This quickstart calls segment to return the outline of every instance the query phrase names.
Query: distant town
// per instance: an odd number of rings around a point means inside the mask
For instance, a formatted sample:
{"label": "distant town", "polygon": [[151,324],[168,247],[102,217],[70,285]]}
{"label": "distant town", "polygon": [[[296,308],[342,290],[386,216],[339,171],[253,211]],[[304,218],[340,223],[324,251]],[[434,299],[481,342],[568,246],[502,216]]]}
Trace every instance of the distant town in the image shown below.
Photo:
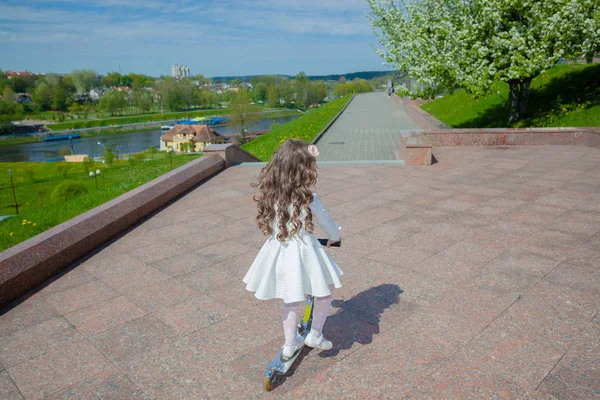
{"label": "distant town", "polygon": [[[174,64],[171,68],[171,74],[154,77],[142,74],[113,72],[103,75],[92,69],[73,70],[69,73],[37,73],[29,71],[0,71],[0,134],[30,133],[46,128],[61,128],[60,123],[77,122],[122,116],[144,115],[191,110],[225,109],[238,95],[246,98],[248,103],[278,109],[297,109],[304,110],[315,107],[334,98],[350,93],[357,93],[384,89],[394,77],[399,78],[396,71],[372,71],[351,73],[344,75],[307,76],[303,71],[294,76],[274,75],[208,78],[201,74],[193,74],[188,65]],[[72,127],[86,127],[80,124]]]}

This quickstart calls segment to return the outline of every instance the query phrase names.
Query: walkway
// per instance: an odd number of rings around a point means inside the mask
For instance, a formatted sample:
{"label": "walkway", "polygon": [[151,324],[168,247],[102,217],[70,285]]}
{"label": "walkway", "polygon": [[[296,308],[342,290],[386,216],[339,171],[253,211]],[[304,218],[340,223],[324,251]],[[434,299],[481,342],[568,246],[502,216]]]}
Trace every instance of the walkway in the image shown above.
{"label": "walkway", "polygon": [[418,128],[401,107],[388,97],[386,93],[378,92],[358,94],[349,106],[317,144],[320,151],[319,161],[356,161],[379,160],[396,160],[396,151],[398,151],[401,130]]}
{"label": "walkway", "polygon": [[264,240],[254,225],[255,208],[249,183],[258,176],[259,166],[231,167],[110,244],[0,317],[0,399],[214,399],[378,399],[487,398],[508,399],[599,398],[600,324],[600,150],[572,146],[500,148],[441,148],[435,151],[440,162],[428,168],[393,165],[321,166],[318,187],[322,199],[343,230],[343,246],[330,251],[345,272],[343,289],[338,291],[324,332],[336,345],[331,352],[305,351],[293,373],[269,395],[263,391],[263,376],[266,366],[282,344],[280,301],[259,302],[246,292],[241,280]]}

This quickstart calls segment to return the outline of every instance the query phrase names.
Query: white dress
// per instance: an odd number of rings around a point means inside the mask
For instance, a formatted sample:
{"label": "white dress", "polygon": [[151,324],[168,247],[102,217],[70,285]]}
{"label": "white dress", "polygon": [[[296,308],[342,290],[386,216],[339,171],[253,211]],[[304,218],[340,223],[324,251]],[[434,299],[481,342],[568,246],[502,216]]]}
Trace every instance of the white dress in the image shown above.
{"label": "white dress", "polygon": [[[333,284],[336,289],[342,287],[340,278],[343,272],[318,241],[314,234],[309,233],[302,227],[297,235],[283,242],[277,240],[278,228],[277,218],[274,220],[272,233],[266,241],[243,279],[247,290],[254,292],[258,299],[267,300],[275,298],[282,298],[286,304],[305,300],[305,294],[321,297],[330,295],[329,285]],[[313,192],[313,200],[310,205],[314,221],[325,231],[329,240],[336,240],[340,238],[340,228],[327,213],[317,195]],[[305,214],[304,210],[299,218],[303,221]]]}

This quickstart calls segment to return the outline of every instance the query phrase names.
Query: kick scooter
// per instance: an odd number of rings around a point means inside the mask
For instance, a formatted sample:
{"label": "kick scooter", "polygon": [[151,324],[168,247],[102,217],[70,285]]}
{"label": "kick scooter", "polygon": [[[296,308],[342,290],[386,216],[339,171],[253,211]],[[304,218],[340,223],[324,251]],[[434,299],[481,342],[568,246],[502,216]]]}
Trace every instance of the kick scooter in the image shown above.
{"label": "kick scooter", "polygon": [[[287,373],[287,372],[299,355],[304,347],[303,345],[289,358],[282,357],[283,348],[279,351],[277,355],[269,364],[265,374],[264,385],[266,391],[270,391],[280,378]],[[314,297],[311,295],[306,295],[305,304],[305,309],[303,317],[298,327],[298,335],[305,339],[311,329],[313,314]],[[332,247],[340,247],[342,241],[331,244]],[[322,245],[326,245],[327,239],[319,239],[319,241]]]}
{"label": "kick scooter", "polygon": [[[279,351],[277,355],[269,364],[266,371],[264,383],[266,391],[270,391],[276,383],[289,369],[297,358],[304,347],[303,345],[289,358],[282,357],[283,348]],[[305,302],[305,310],[304,315],[298,329],[298,335],[305,338],[310,331],[312,322],[313,312],[313,303],[314,299],[312,295],[307,295]]]}

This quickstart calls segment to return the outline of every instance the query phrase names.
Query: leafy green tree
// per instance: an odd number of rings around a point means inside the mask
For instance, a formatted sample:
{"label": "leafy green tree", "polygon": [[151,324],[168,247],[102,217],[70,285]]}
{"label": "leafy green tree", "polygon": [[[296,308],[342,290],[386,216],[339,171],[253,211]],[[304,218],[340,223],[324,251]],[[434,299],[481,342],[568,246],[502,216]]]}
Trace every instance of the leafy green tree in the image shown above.
{"label": "leafy green tree", "polygon": [[334,93],[338,96],[343,96],[348,94],[352,94],[370,92],[373,90],[369,82],[365,80],[357,78],[351,82],[343,83],[339,83],[334,86]]}
{"label": "leafy green tree", "polygon": [[81,110],[79,104],[77,103],[72,103],[72,105],[68,107],[68,110],[71,115],[75,115],[79,116]]}
{"label": "leafy green tree", "polygon": [[175,89],[179,94],[184,105],[185,105],[186,109],[190,109],[192,105],[196,102],[193,100],[197,99],[199,90],[197,86],[189,79],[183,79],[175,83]]}
{"label": "leafy green tree", "polygon": [[279,92],[275,84],[271,84],[268,89],[268,102],[269,106],[274,107],[279,107],[280,105],[279,96]]}
{"label": "leafy green tree", "polygon": [[109,166],[109,167],[113,165],[115,159],[115,155],[111,148],[107,148],[105,153],[104,160],[107,166]]}
{"label": "leafy green tree", "polygon": [[180,88],[174,80],[167,78],[159,84],[159,90],[162,102],[167,109],[174,111],[183,108],[186,103]]}
{"label": "leafy green tree", "polygon": [[102,86],[109,88],[114,87],[118,85],[118,79],[116,75],[121,75],[117,73],[108,73],[107,75],[102,77],[101,82]]}
{"label": "leafy green tree", "polygon": [[83,69],[79,70],[73,70],[71,75],[76,89],[76,93],[81,94],[87,93],[96,86],[97,82],[97,74],[95,70],[89,69]]}
{"label": "leafy green tree", "polygon": [[60,84],[56,89],[54,93],[54,96],[52,106],[53,109],[59,111],[66,111],[67,107],[67,96],[64,87]]}
{"label": "leafy green tree", "polygon": [[11,86],[5,86],[3,90],[3,97],[5,100],[14,101],[15,94],[14,91]]}
{"label": "leafy green tree", "polygon": [[18,120],[22,118],[23,109],[21,105],[14,102],[5,98],[0,100],[0,133],[7,133],[10,129],[12,125],[12,121]]}
{"label": "leafy green tree", "polygon": [[112,115],[120,114],[127,107],[128,103],[128,98],[127,93],[116,90],[110,90],[101,97],[98,106],[101,110]]}
{"label": "leafy green tree", "polygon": [[411,94],[428,97],[463,86],[470,93],[481,94],[489,92],[494,81],[506,82],[509,86],[509,100],[511,111],[509,122],[513,123],[525,116],[531,80],[555,64],[560,58],[597,52],[600,46],[600,23],[597,18],[600,6],[596,0],[402,0],[398,2],[390,0],[367,0],[370,10],[368,15],[383,48],[377,52],[388,63],[417,80],[418,86]]}
{"label": "leafy green tree", "polygon": [[7,85],[12,89],[14,93],[22,93],[27,91],[27,86],[25,80],[20,76],[14,76],[9,80],[9,84]]}
{"label": "leafy green tree", "polygon": [[256,102],[261,101],[266,101],[267,97],[268,88],[266,84],[262,82],[259,82],[253,87],[251,95],[252,96],[252,100]]}
{"label": "leafy green tree", "polygon": [[33,94],[33,100],[39,105],[42,110],[48,110],[51,108],[53,100],[53,88],[49,85],[47,81],[43,80],[39,80],[37,83],[37,86]]}
{"label": "leafy green tree", "polygon": [[240,143],[242,144],[246,143],[246,130],[252,122],[258,119],[260,110],[258,106],[250,104],[250,97],[247,93],[243,92],[237,94],[232,101],[228,109],[229,119],[231,120],[230,125],[240,129]]}

